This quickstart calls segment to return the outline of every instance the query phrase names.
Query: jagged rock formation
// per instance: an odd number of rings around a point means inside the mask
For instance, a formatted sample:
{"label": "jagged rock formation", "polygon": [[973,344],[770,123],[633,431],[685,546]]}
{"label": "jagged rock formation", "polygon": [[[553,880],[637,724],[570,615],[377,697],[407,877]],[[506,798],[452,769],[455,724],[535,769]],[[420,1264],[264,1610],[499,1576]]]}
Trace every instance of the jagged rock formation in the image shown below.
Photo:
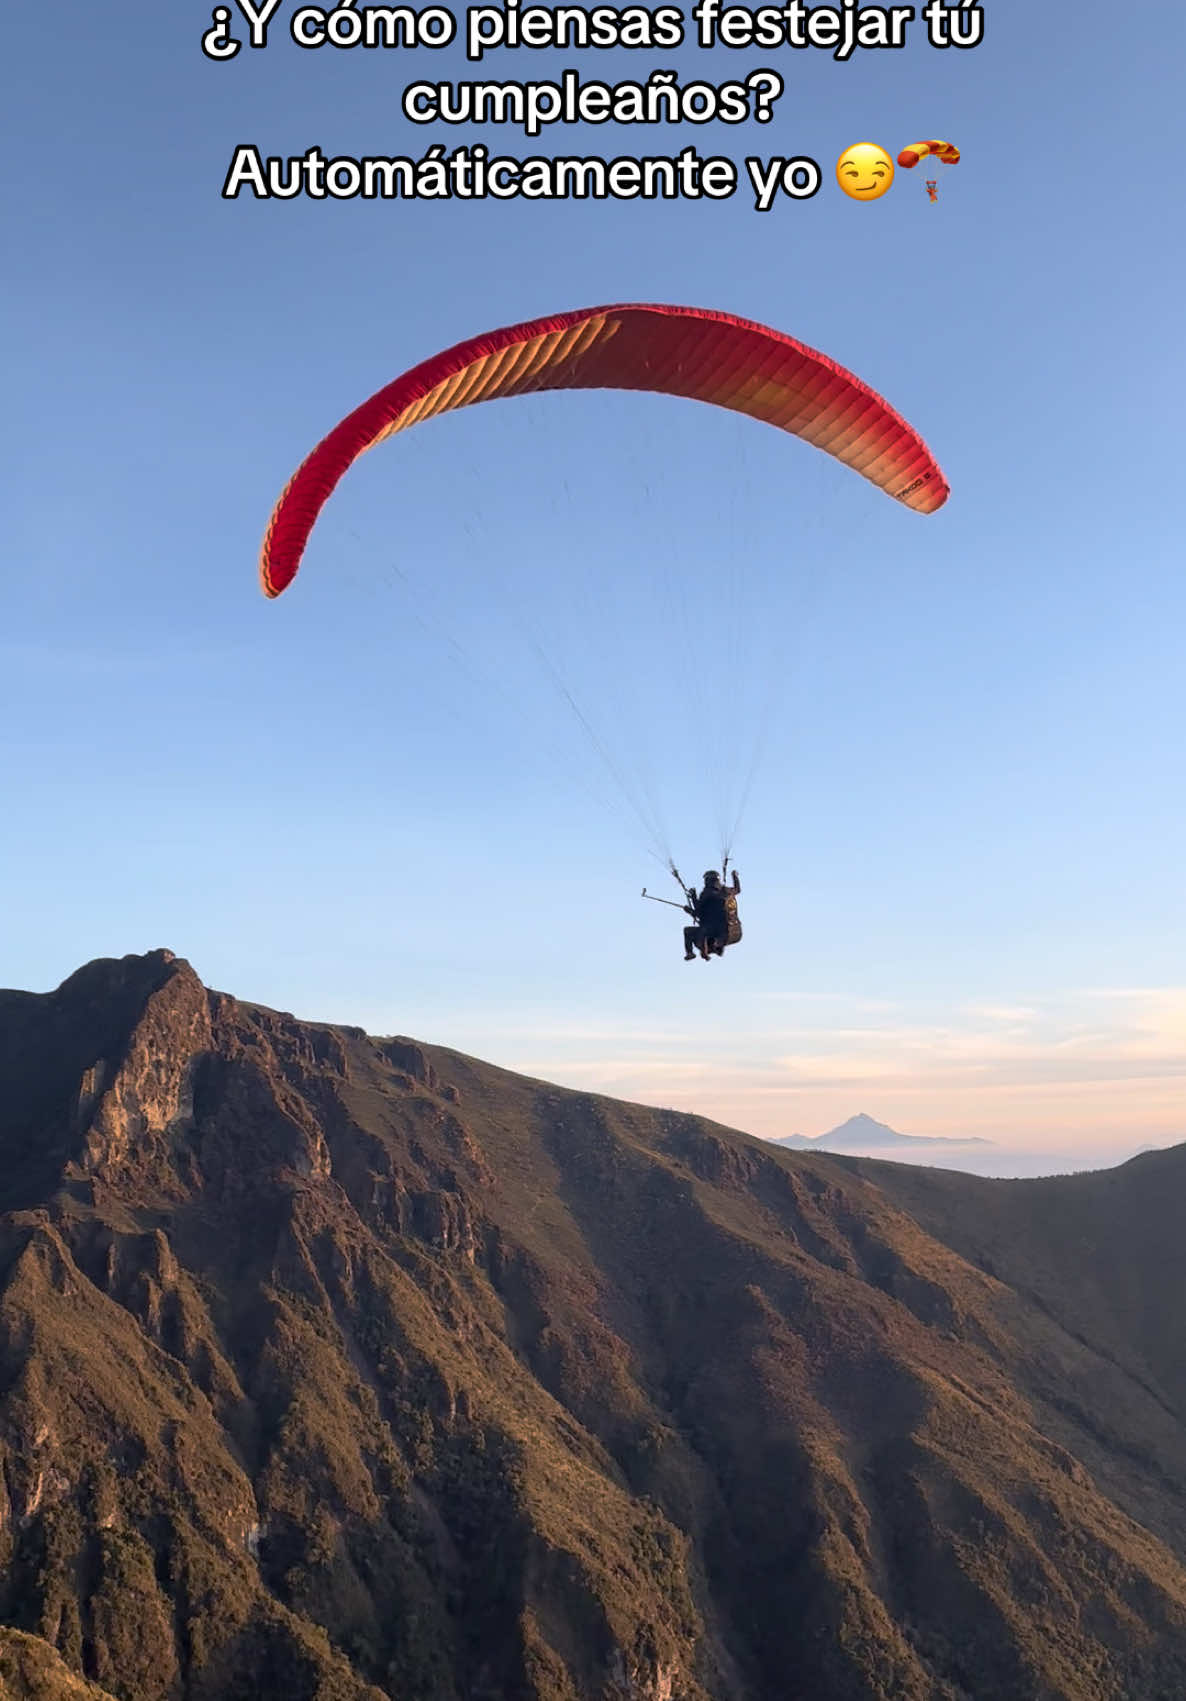
{"label": "jagged rock formation", "polygon": [[304,1022],[206,990],[185,962],[162,953],[88,965],[50,996],[0,992],[0,1625],[0,1686],[37,1698],[102,1693],[130,1701],[812,1701],[1178,1701],[1186,1691],[1186,1349],[1156,1307],[1181,1298],[1183,1262],[1142,1236],[1140,1165],[1162,1163],[1156,1191],[1182,1211],[1186,1152],[1162,1153],[1116,1172],[1109,1197],[1127,1238],[1102,1250],[1046,1228],[1083,1181],[997,1183],[774,1148],[699,1120],[564,1091],[431,1046]]}

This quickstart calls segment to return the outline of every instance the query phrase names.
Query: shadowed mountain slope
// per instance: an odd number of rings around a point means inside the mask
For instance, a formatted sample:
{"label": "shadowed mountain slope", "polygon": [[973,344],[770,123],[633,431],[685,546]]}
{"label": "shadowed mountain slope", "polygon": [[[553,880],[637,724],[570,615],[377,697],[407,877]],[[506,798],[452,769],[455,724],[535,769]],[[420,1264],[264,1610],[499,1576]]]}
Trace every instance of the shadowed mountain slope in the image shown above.
{"label": "shadowed mountain slope", "polygon": [[967,1701],[1177,1701],[1186,1691],[1186,1359],[1180,1338],[1182,1257],[1168,1243],[1184,1155],[1158,1154],[1107,1176],[1012,1184],[772,1147],[697,1119],[562,1090],[432,1046],[302,1021],[206,990],[186,963],[161,953],[88,965],[52,994],[0,993],[0,1617],[0,1674],[20,1696],[69,1695],[68,1671],[125,1701],[382,1701]]}

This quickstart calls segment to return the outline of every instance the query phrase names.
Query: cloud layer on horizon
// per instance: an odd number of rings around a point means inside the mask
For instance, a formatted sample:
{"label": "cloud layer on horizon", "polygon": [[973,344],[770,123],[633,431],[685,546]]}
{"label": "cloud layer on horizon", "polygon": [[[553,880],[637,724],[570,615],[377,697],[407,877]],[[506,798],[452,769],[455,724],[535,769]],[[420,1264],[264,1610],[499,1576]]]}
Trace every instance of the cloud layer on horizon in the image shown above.
{"label": "cloud layer on horizon", "polygon": [[861,1109],[907,1133],[986,1138],[1016,1149],[1124,1148],[1186,1138],[1186,987],[1082,989],[1010,1003],[971,1000],[938,1016],[906,1004],[795,995],[784,1000],[788,1019],[742,1035],[657,1028],[641,1033],[627,1022],[589,1027],[541,1014],[529,1048],[523,1045],[524,1022],[487,1035],[503,1066],[616,1097],[691,1111],[768,1138],[795,1132],[822,1133]]}

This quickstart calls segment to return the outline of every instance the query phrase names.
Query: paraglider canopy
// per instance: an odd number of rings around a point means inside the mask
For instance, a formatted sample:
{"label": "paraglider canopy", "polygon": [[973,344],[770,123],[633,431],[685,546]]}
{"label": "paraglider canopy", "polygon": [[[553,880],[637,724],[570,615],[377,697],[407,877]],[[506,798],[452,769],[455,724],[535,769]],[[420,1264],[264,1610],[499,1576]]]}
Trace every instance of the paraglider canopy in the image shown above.
{"label": "paraglider canopy", "polygon": [[323,505],[354,460],[377,442],[423,420],[474,403],[553,390],[612,389],[658,392],[706,402],[748,415],[801,438],[849,466],[904,505],[919,513],[932,513],[944,504],[950,490],[935,460],[915,430],[866,384],[831,359],[782,333],[729,314],[679,306],[634,304],[591,308],[519,324],[459,343],[398,377],[342,420],[303,462],[280,497],[267,529],[260,560],[261,585],[267,597],[278,597],[296,576],[307,541]]}
{"label": "paraglider canopy", "polygon": [[[318,517],[341,478],[367,449],[415,424],[481,402],[556,391],[603,390],[650,392],[709,403],[775,427],[825,452],[914,513],[931,514],[944,505],[950,489],[935,459],[915,429],[867,384],[833,360],[778,330],[724,312],[663,304],[627,304],[583,309],[505,327],[457,344],[401,374],[345,416],[307,456],[279,498],[267,528],[259,563],[263,592],[276,599],[293,583]],[[765,730],[755,717],[735,716],[730,712],[704,718],[712,736],[698,741],[699,790],[716,798],[724,870],[762,749]],[[529,631],[530,647],[641,825],[656,855],[682,884],[641,760],[617,761],[545,645]],[[726,595],[743,576],[731,560],[726,585],[713,590],[713,630],[718,626]],[[714,668],[726,681],[743,677],[757,699],[762,669]],[[734,607],[727,627],[735,660],[743,623]],[[754,749],[748,764],[731,728],[739,720]],[[685,634],[703,632],[685,611],[680,628]],[[786,678],[785,658],[771,655],[779,681]],[[736,903],[731,924],[721,934],[732,944]],[[660,582],[664,575],[656,570],[642,577]],[[630,767],[643,776],[632,784]]]}
{"label": "paraglider canopy", "polygon": [[922,158],[930,156],[943,165],[952,165],[960,162],[960,151],[955,145],[945,141],[932,139],[915,143],[900,152],[897,163],[904,168],[910,169],[917,165]]}

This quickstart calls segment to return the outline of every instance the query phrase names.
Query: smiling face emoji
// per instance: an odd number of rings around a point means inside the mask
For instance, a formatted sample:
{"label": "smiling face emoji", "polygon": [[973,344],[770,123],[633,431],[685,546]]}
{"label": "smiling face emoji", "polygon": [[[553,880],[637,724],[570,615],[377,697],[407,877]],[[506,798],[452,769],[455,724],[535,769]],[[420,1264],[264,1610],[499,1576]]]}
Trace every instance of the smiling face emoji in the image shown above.
{"label": "smiling face emoji", "polygon": [[871,201],[880,197],[890,188],[894,175],[894,167],[890,156],[885,150],[871,143],[863,142],[849,147],[840,157],[836,169],[837,181],[845,194],[859,201]]}

